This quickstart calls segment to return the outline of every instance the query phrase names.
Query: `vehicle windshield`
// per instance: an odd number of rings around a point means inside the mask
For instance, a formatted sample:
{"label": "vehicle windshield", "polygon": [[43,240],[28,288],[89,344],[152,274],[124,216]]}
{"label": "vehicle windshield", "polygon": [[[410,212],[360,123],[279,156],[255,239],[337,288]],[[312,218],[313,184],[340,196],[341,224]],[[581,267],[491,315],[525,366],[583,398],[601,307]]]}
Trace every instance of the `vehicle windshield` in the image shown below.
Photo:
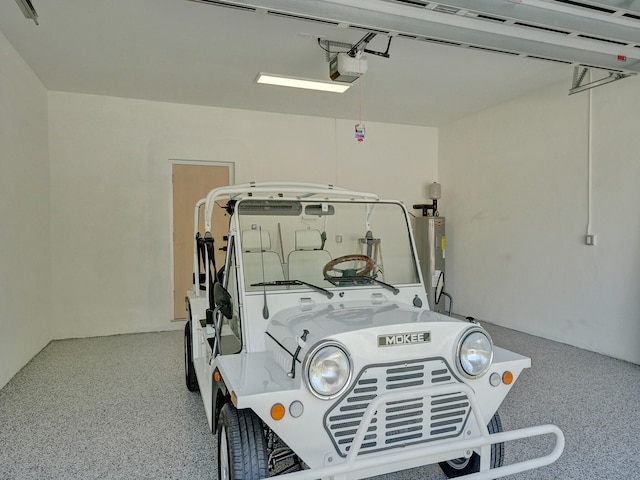
{"label": "vehicle windshield", "polygon": [[268,199],[270,200],[244,199],[235,206],[239,221],[243,270],[246,291],[281,290],[296,288],[312,288],[308,284],[326,289],[371,285],[393,288],[406,284],[415,284],[419,282],[417,266],[410,243],[408,224],[404,209],[396,203],[347,201],[335,201]]}

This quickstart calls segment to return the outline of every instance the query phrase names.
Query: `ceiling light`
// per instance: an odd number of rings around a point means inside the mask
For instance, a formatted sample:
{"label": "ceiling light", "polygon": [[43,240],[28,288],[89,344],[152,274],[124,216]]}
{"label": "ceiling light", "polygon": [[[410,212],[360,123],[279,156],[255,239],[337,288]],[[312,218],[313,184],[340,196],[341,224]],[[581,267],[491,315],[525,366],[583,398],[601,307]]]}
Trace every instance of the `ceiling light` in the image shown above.
{"label": "ceiling light", "polygon": [[324,82],[306,79],[282,76],[270,74],[260,73],[255,83],[290,87],[297,88],[324,91],[338,93],[343,93],[351,86],[334,82]]}
{"label": "ceiling light", "polygon": [[39,26],[38,19],[38,15],[30,0],[16,0],[16,2],[23,13],[25,18],[34,20],[35,24]]}

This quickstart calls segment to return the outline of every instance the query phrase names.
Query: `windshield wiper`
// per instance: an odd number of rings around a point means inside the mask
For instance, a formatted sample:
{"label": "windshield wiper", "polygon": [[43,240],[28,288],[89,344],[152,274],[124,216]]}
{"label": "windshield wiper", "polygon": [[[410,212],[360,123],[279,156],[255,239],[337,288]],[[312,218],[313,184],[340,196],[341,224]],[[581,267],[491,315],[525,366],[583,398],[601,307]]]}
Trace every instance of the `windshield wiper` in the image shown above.
{"label": "windshield wiper", "polygon": [[374,282],[380,285],[386,289],[391,291],[395,295],[399,294],[400,290],[396,287],[385,282],[378,280],[376,277],[363,275],[364,276],[354,276],[349,276],[335,277],[334,281],[330,282],[338,287],[337,283],[344,281],[350,282],[354,282],[356,283],[365,280],[370,282]]}
{"label": "windshield wiper", "polygon": [[252,287],[259,286],[299,286],[303,285],[308,287],[331,298],[334,296],[333,292],[321,287],[299,280],[275,280],[277,281],[262,282],[251,284]]}
{"label": "windshield wiper", "polygon": [[366,278],[370,279],[375,282],[387,289],[391,291],[395,295],[399,294],[400,290],[396,287],[392,285],[385,282],[381,281],[374,277],[367,276]]}

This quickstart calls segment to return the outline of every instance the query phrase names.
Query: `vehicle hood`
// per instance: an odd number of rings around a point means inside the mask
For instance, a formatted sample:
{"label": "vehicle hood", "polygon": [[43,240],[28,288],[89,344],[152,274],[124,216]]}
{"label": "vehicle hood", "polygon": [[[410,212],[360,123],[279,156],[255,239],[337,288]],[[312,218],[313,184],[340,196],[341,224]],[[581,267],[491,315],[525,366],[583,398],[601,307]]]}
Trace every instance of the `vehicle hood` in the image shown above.
{"label": "vehicle hood", "polygon": [[405,329],[415,325],[417,329],[427,328],[425,324],[444,323],[465,323],[456,319],[431,311],[400,304],[391,303],[379,306],[357,306],[331,305],[320,307],[308,312],[301,312],[300,308],[292,308],[281,311],[274,315],[267,330],[267,335],[279,345],[291,354],[295,351],[300,344],[298,340],[307,330],[306,339],[302,346],[302,356],[308,347],[322,340],[341,338],[346,334],[361,331],[387,331],[401,325]]}

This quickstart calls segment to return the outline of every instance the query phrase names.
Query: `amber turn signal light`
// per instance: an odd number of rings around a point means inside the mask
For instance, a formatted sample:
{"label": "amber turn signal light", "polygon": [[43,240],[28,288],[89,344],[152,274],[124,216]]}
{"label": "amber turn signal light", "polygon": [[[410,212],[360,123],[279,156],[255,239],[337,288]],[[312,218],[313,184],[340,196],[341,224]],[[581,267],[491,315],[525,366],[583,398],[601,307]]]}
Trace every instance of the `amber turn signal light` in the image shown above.
{"label": "amber turn signal light", "polygon": [[282,419],[285,415],[286,410],[284,406],[285,405],[283,405],[279,403],[275,403],[271,408],[271,415],[273,419],[277,421]]}
{"label": "amber turn signal light", "polygon": [[512,373],[510,371],[506,371],[502,376],[502,380],[504,384],[509,385],[513,382],[514,378]]}

